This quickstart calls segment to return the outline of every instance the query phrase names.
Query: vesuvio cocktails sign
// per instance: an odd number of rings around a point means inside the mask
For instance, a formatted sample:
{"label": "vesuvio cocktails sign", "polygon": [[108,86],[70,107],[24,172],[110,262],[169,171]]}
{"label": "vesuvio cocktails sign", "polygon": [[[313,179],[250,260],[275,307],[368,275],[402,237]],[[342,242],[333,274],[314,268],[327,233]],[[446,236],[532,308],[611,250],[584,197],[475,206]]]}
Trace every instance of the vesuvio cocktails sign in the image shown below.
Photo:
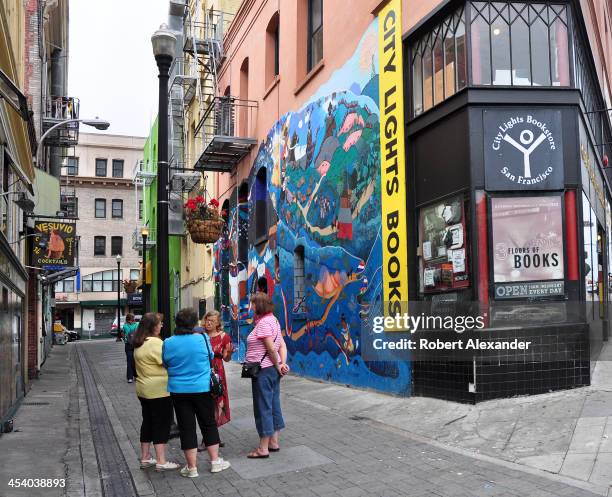
{"label": "vesuvio cocktails sign", "polygon": [[33,238],[32,258],[33,265],[46,269],[61,269],[74,266],[75,256],[76,226],[74,223],[54,222],[44,222],[40,221],[35,223],[35,234]]}
{"label": "vesuvio cocktails sign", "polygon": [[561,110],[537,110],[505,109],[503,110],[484,110],[485,178],[485,188],[489,191],[523,190],[549,190],[562,189],[564,184]]}

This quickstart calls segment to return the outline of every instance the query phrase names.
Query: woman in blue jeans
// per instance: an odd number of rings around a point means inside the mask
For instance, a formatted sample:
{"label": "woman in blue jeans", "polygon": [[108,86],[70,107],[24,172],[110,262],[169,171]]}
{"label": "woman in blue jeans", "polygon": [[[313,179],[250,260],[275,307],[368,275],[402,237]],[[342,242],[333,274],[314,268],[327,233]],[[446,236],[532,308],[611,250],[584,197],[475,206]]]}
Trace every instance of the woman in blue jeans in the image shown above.
{"label": "woman in blue jeans", "polygon": [[256,378],[252,379],[253,406],[256,426],[260,439],[259,447],[248,454],[247,458],[269,458],[269,452],[276,452],[280,450],[279,441],[279,431],[285,427],[280,404],[280,378],[289,372],[289,367],[286,363],[287,349],[281,331],[280,324],[273,314],[274,306],[269,296],[261,291],[251,296],[251,305],[254,310],[255,318],[255,326],[247,338],[247,351],[245,361],[250,362],[261,362],[261,369]]}

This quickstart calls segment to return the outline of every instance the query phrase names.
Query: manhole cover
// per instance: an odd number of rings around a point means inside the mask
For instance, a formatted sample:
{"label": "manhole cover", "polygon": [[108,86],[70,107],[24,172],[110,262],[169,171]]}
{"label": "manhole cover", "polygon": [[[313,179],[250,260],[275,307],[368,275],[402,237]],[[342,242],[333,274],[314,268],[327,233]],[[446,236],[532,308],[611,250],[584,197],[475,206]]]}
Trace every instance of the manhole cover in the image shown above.
{"label": "manhole cover", "polygon": [[40,406],[49,405],[49,402],[23,402],[22,405],[31,406]]}

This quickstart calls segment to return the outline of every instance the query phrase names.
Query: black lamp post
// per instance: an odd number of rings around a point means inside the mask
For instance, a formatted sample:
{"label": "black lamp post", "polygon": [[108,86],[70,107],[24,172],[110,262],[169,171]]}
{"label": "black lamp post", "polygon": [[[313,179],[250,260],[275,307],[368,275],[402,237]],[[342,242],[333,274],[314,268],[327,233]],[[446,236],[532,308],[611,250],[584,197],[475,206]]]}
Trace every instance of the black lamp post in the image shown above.
{"label": "black lamp post", "polygon": [[117,337],[116,341],[121,341],[121,326],[120,322],[121,312],[120,296],[121,286],[121,278],[120,274],[121,256],[117,254],[116,258],[117,264],[117,327]]}
{"label": "black lamp post", "polygon": [[169,283],[168,210],[168,89],[169,70],[175,55],[176,37],[168,28],[166,24],[162,24],[159,29],[153,35],[151,39],[155,58],[159,71],[158,147],[157,168],[157,269],[158,309],[163,315],[162,339],[170,336],[170,306]]}
{"label": "black lamp post", "polygon": [[149,234],[149,230],[146,226],[141,228],[142,243],[143,251],[143,282],[142,286],[143,302],[143,314],[147,313],[147,266],[146,258],[147,244],[147,239]]}

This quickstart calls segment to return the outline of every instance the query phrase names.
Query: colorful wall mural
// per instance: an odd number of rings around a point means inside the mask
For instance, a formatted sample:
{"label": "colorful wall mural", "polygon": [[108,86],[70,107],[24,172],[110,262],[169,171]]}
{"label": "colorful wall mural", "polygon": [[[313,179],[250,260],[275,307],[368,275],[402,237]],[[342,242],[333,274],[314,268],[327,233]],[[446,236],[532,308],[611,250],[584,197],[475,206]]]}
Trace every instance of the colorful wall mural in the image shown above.
{"label": "colorful wall mural", "polygon": [[[289,362],[294,372],[315,378],[405,395],[410,395],[410,365],[406,363],[364,361],[361,356],[361,334],[374,315],[382,315],[381,191],[380,184],[378,21],[374,21],[364,34],[353,56],[323,85],[300,110],[283,115],[275,124],[260,147],[247,182],[236,189],[228,206],[228,229],[215,247],[215,275],[221,308],[226,326],[239,346],[236,359],[244,358],[246,337],[252,326],[248,313],[248,295],[262,288],[272,295],[289,353]],[[303,258],[303,280],[296,276],[296,257]]]}

